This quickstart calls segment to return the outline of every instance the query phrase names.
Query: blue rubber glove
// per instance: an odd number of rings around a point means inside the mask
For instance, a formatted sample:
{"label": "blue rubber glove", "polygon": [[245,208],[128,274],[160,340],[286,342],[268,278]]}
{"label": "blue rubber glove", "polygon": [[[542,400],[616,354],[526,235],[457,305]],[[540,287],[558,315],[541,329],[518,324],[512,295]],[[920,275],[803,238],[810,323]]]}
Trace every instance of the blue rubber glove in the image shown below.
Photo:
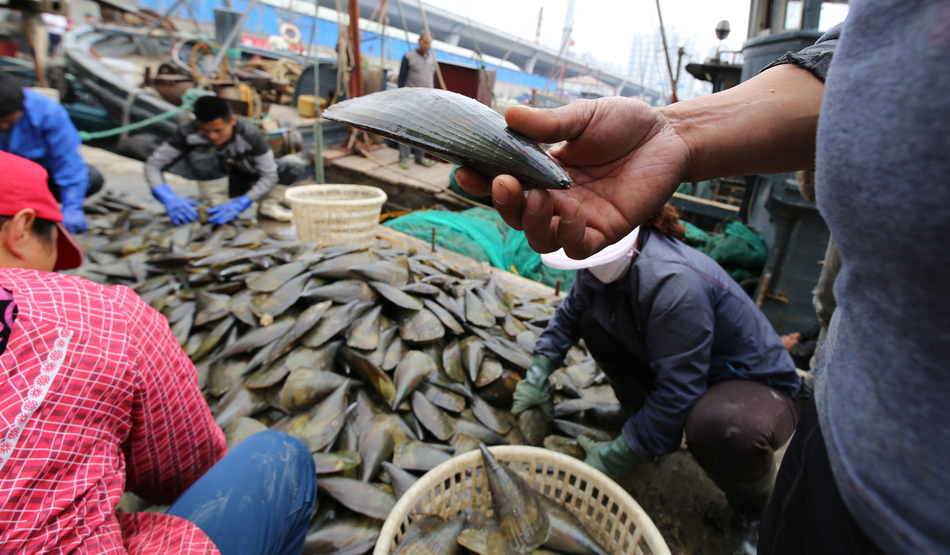
{"label": "blue rubber glove", "polygon": [[647,461],[635,453],[630,449],[622,435],[610,442],[598,442],[586,436],[582,435],[577,437],[577,441],[587,454],[585,463],[597,469],[613,479]]}
{"label": "blue rubber glove", "polygon": [[162,184],[152,188],[152,193],[154,197],[165,205],[167,213],[175,225],[181,225],[195,221],[198,217],[198,212],[193,208],[199,204],[197,201],[182,198],[176,195],[167,184]]}
{"label": "blue rubber glove", "polygon": [[85,189],[80,187],[72,187],[59,190],[62,201],[63,225],[70,233],[83,233],[88,231],[88,226],[83,208],[83,203],[85,199]]}
{"label": "blue rubber glove", "polygon": [[227,203],[210,208],[207,212],[209,216],[208,221],[213,224],[221,225],[232,221],[252,204],[251,199],[244,194]]}

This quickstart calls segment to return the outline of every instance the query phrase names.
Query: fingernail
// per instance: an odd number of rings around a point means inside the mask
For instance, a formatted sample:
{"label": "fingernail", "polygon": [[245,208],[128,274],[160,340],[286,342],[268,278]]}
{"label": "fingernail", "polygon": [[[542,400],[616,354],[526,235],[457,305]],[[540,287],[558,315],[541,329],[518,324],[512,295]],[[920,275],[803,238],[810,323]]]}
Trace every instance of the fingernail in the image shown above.
{"label": "fingernail", "polygon": [[569,199],[565,204],[560,215],[560,220],[565,223],[572,223],[575,219],[579,211],[580,205],[576,199]]}
{"label": "fingernail", "polygon": [[536,190],[532,189],[528,194],[526,201],[526,210],[531,215],[537,215],[541,210],[544,203],[540,193]]}
{"label": "fingernail", "polygon": [[495,202],[499,204],[506,204],[509,200],[510,194],[504,184],[501,180],[496,179],[493,184],[497,187],[497,191],[494,197]]}
{"label": "fingernail", "polygon": [[461,179],[458,172],[457,168],[455,172],[453,172],[455,180],[456,180],[457,184],[463,188],[464,188],[464,180]]}

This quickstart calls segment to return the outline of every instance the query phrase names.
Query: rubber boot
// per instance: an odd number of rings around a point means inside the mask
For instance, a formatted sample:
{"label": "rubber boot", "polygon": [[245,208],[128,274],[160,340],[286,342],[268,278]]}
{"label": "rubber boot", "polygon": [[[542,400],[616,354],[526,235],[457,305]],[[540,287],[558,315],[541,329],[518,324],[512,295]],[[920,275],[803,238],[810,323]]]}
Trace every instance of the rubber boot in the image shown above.
{"label": "rubber boot", "polygon": [[217,179],[201,181],[197,182],[201,200],[213,206],[221,205],[229,201],[229,177],[223,177]]}
{"label": "rubber boot", "polygon": [[293,212],[281,206],[287,186],[283,185],[275,185],[269,192],[262,197],[259,203],[258,214],[278,221],[288,222],[293,220]]}

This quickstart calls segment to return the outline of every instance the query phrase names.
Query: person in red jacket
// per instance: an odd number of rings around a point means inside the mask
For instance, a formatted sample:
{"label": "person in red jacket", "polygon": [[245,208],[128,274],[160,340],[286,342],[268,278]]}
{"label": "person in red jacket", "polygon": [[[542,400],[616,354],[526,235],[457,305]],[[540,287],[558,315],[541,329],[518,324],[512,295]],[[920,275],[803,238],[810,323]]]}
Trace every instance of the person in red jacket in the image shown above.
{"label": "person in red jacket", "polygon": [[[226,456],[225,435],[215,423],[198,386],[196,370],[171,334],[167,321],[124,286],[105,287],[77,277],[50,272],[80,266],[84,254],[62,226],[63,217],[46,184],[47,173],[35,163],[0,152],[0,190],[4,199],[0,210],[0,553],[96,553],[279,554],[300,553],[316,498],[316,473],[309,450],[302,442],[278,431],[261,432],[244,441]],[[156,504],[172,504],[166,513],[115,513],[122,492],[131,491]]]}

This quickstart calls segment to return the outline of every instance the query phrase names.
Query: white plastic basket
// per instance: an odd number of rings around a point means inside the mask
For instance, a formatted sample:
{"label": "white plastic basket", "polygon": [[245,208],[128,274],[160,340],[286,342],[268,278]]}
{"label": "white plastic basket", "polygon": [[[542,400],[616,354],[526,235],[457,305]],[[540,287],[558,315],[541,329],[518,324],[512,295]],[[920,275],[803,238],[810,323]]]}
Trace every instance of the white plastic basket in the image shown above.
{"label": "white plastic basket", "polygon": [[[579,460],[550,450],[524,446],[498,446],[489,449],[499,462],[507,463],[537,491],[567,507],[587,528],[608,552],[627,555],[670,555],[669,549],[654,523],[634,499],[611,479]],[[427,473],[402,496],[386,520],[377,541],[373,555],[388,555],[395,550],[410,524],[410,516],[416,514],[441,516],[449,520],[467,507],[475,506],[488,516],[492,515],[490,494],[487,485],[481,453],[477,450],[452,458]]]}
{"label": "white plastic basket", "polygon": [[289,188],[284,195],[293,212],[298,238],[303,242],[317,242],[323,246],[350,244],[355,245],[367,245],[373,242],[382,207],[387,199],[386,193],[376,187],[356,185],[329,184],[325,185],[305,185]]}

